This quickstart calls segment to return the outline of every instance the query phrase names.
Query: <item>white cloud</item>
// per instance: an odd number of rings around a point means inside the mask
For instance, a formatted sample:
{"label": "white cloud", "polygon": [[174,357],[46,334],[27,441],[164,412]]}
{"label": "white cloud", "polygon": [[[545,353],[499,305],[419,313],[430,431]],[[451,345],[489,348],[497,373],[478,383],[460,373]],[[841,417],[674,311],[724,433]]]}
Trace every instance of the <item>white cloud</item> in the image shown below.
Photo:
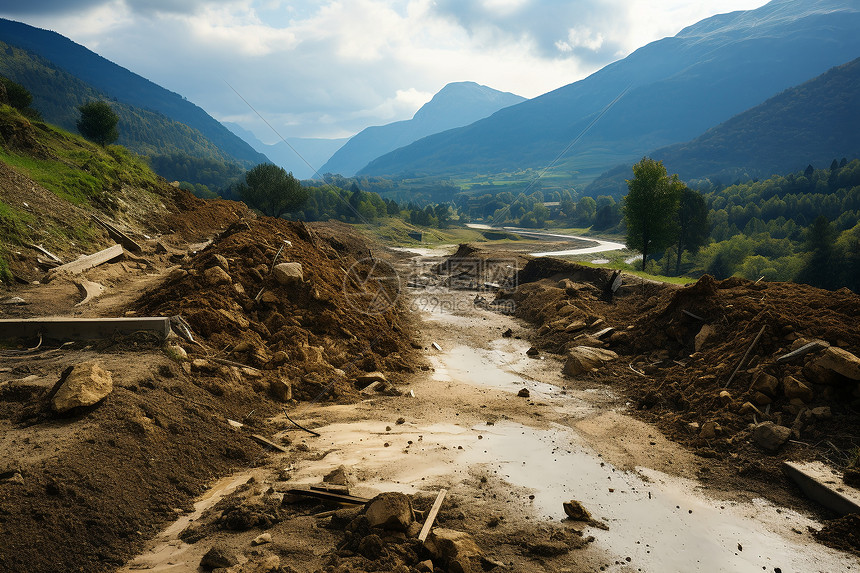
{"label": "white cloud", "polygon": [[107,58],[188,98],[217,118],[235,121],[261,135],[269,130],[224,81],[235,87],[284,137],[301,136],[343,137],[367,127],[411,117],[431,96],[449,82],[469,80],[532,98],[581,78],[646,43],[671,34],[714,13],[760,6],[765,0],[704,0],[694,3],[683,0],[482,0],[476,3],[453,0],[69,0],[79,11],[62,11],[56,1],[32,0],[25,9],[10,10],[5,0],[0,0],[0,14],[64,34]]}

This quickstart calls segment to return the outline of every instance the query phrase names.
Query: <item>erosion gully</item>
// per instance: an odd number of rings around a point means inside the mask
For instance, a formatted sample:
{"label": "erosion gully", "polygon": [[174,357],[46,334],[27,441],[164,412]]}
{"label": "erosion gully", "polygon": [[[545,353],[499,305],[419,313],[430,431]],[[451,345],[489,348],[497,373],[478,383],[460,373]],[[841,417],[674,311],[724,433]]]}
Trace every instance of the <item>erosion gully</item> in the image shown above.
{"label": "erosion gully", "polygon": [[[368,497],[387,490],[433,495],[442,487],[472,499],[476,507],[500,502],[474,489],[475,477],[491,477],[509,497],[503,504],[507,518],[539,529],[539,524],[564,520],[563,501],[578,499],[607,529],[588,528],[595,540],[588,548],[571,553],[571,570],[644,571],[653,572],[734,571],[831,572],[860,570],[860,559],[815,543],[806,532],[821,525],[812,518],[761,499],[714,497],[682,471],[667,473],[650,466],[666,467],[666,458],[677,457],[679,470],[685,459],[677,446],[668,443],[650,426],[638,435],[645,444],[613,435],[612,428],[646,426],[628,417],[609,387],[585,388],[561,377],[561,362],[550,356],[527,358],[528,341],[522,338],[500,336],[508,327],[527,337],[529,329],[515,319],[472,305],[475,292],[409,290],[413,306],[422,318],[422,334],[431,368],[416,375],[403,397],[370,399],[355,405],[309,406],[296,412],[303,424],[313,425],[320,438],[305,434],[299,439],[325,456],[292,464],[289,454],[279,454],[280,465],[293,467],[292,484],[319,483],[319,478],[340,465],[348,467],[355,478],[351,493]],[[155,538],[149,551],[129,563],[123,570],[178,571],[197,570],[198,557],[193,557],[177,535],[191,521],[253,475],[259,479],[262,469],[253,469],[220,480],[197,502],[193,513],[185,515]],[[448,251],[423,249],[415,253],[411,268],[428,268]],[[644,457],[624,454],[656,443],[659,439],[661,463],[634,463]],[[605,425],[599,439],[582,428]],[[528,399],[517,395],[522,388],[530,390]]]}

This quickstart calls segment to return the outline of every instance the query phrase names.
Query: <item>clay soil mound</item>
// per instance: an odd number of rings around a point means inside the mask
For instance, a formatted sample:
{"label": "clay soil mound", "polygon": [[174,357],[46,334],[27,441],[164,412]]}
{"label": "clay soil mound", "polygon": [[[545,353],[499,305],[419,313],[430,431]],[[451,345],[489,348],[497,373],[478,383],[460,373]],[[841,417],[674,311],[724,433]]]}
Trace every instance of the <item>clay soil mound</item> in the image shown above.
{"label": "clay soil mound", "polygon": [[[374,259],[365,240],[345,226],[323,225],[314,229],[302,224],[269,218],[234,223],[182,269],[175,269],[166,283],[142,296],[135,309],[139,314],[181,316],[189,323],[197,344],[184,344],[191,356],[218,357],[263,370],[267,379],[289,380],[295,399],[330,399],[357,395],[351,380],[361,371],[412,371],[405,358],[411,349],[399,297],[399,284],[386,263]],[[281,285],[272,272],[275,265],[286,262],[301,263],[303,280],[294,284]],[[223,391],[223,373],[214,368],[207,382],[215,392]],[[220,268],[226,278],[214,279],[210,276]]]}

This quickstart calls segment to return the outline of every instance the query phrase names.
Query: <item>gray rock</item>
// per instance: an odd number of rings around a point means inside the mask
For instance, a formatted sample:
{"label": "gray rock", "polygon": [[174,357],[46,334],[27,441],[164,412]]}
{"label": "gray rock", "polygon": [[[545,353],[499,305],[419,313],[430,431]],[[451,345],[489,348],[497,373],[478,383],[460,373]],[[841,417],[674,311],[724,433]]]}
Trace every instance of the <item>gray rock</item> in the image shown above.
{"label": "gray rock", "polygon": [[53,410],[61,414],[79,406],[89,406],[95,404],[103,399],[113,391],[113,382],[110,372],[104,369],[99,361],[86,361],[73,366],[64,373],[64,378],[51,401]]}
{"label": "gray rock", "polygon": [[772,452],[777,450],[788,440],[791,435],[791,429],[787,427],[777,425],[771,421],[767,421],[756,425],[753,429],[751,437],[754,443],[761,448]]}
{"label": "gray rock", "polygon": [[281,284],[285,286],[291,286],[296,284],[300,284],[303,280],[303,271],[301,263],[293,262],[285,262],[275,266],[273,270],[273,274],[276,280]]}

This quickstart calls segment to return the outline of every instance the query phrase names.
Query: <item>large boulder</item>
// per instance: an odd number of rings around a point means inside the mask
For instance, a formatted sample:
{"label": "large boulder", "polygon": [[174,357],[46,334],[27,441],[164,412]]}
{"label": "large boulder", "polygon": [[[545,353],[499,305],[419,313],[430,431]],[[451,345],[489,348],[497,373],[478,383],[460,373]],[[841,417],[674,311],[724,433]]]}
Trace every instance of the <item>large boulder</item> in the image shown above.
{"label": "large boulder", "polygon": [[843,349],[831,346],[824,351],[814,362],[817,366],[825,368],[853,380],[860,380],[860,358],[849,352]]}
{"label": "large boulder", "polygon": [[377,527],[389,530],[400,531],[406,531],[414,520],[413,510],[410,498],[405,494],[398,492],[385,492],[377,496],[368,504],[365,515],[370,527]]}
{"label": "large boulder", "polygon": [[472,537],[467,533],[460,531],[444,528],[436,528],[432,529],[425,542],[425,546],[433,557],[443,562],[458,561],[466,561],[472,557],[480,557],[482,553]]}
{"label": "large boulder", "polygon": [[303,280],[303,272],[301,263],[293,262],[284,262],[276,265],[273,270],[273,275],[279,284],[286,286],[301,284]]}
{"label": "large boulder", "polygon": [[113,388],[111,373],[104,369],[100,361],[86,361],[78,364],[66,370],[51,401],[52,407],[58,413],[66,412],[77,407],[94,405],[112,392]]}
{"label": "large boulder", "polygon": [[791,435],[791,429],[784,426],[777,425],[770,421],[766,421],[756,425],[753,429],[751,436],[754,443],[762,449],[773,452],[777,450],[788,440]]}
{"label": "large boulder", "polygon": [[776,396],[779,385],[779,380],[775,377],[763,371],[756,372],[756,374],[751,385],[750,390],[752,392],[760,392],[770,397]]}
{"label": "large boulder", "polygon": [[563,370],[564,375],[573,376],[592,371],[602,366],[607,362],[617,359],[618,355],[614,352],[610,350],[585,346],[577,346],[568,350],[567,357]]}

